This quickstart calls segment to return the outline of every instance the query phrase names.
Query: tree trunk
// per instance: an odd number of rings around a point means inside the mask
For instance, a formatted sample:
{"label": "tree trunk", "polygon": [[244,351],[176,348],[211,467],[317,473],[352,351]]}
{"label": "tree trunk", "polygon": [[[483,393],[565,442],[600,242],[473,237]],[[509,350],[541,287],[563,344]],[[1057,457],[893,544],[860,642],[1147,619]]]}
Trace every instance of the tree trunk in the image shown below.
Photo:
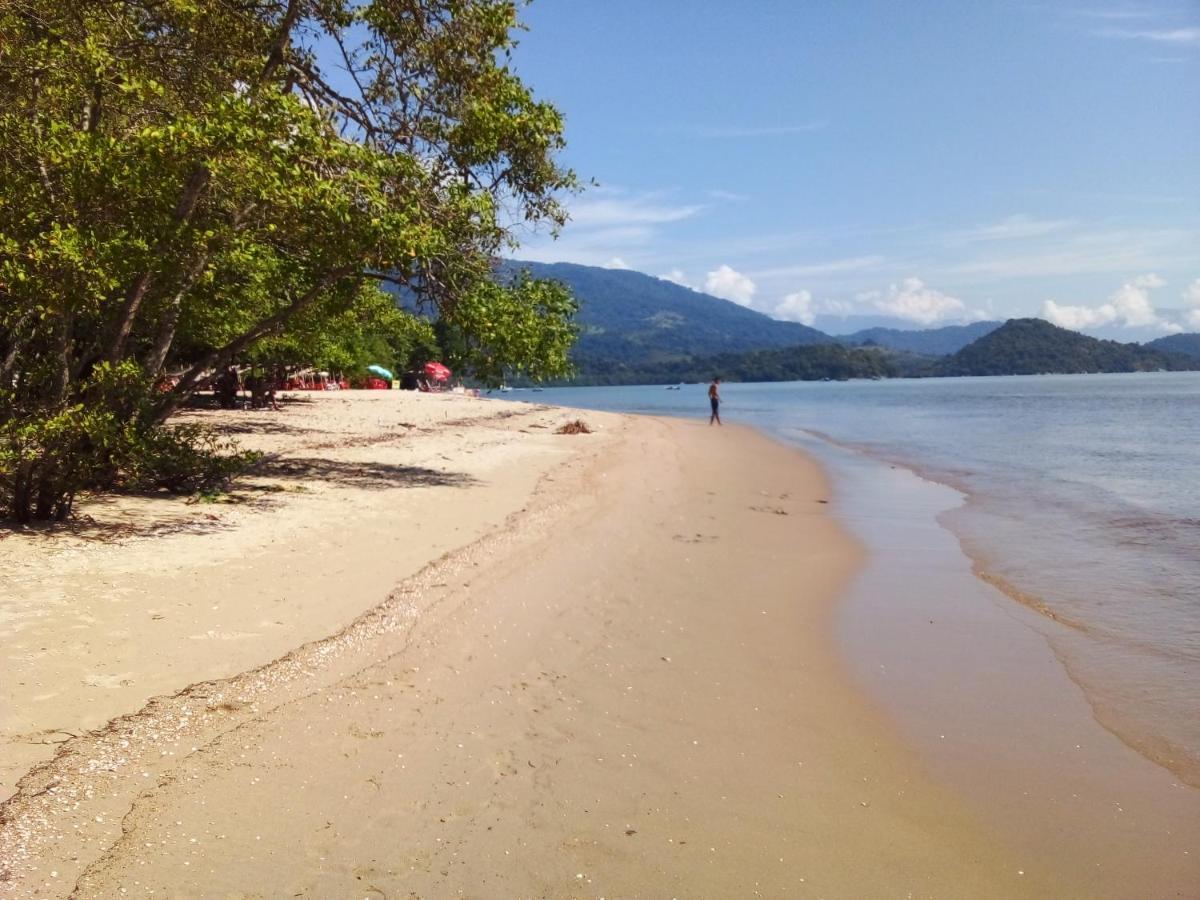
{"label": "tree trunk", "polygon": [[182,401],[194,391],[196,385],[205,372],[228,365],[236,356],[260,338],[278,330],[295,316],[311,305],[339,281],[359,271],[358,266],[344,266],[327,273],[305,293],[274,314],[261,321],[237,338],[224,346],[210,352],[185,372],[171,392],[166,395],[154,411],[154,419],[160,423],[170,416]]}
{"label": "tree trunk", "polygon": [[[148,270],[139,274],[130,286],[105,357],[109,362],[117,362],[122,358],[128,338],[132,332],[141,304],[154,281],[156,272]],[[205,165],[197,165],[190,175],[174,212],[172,233],[176,234],[188,224],[209,181],[209,171]],[[158,249],[165,249],[166,239],[160,241]]]}
{"label": "tree trunk", "polygon": [[[156,272],[146,270],[137,276],[126,293],[126,297],[105,358],[112,362],[120,361],[135,323],[141,304],[154,281]],[[256,89],[269,80],[284,61],[292,30],[298,21],[301,12],[302,0],[288,0],[288,6],[269,51],[257,84]],[[209,181],[209,171],[203,163],[196,165],[189,178],[174,214],[173,231],[177,232],[188,223]]]}
{"label": "tree trunk", "polygon": [[259,86],[271,78],[283,61],[290,39],[290,33],[298,20],[301,10],[301,0],[288,0],[288,6],[259,78]]}
{"label": "tree trunk", "polygon": [[71,385],[71,358],[72,330],[74,326],[74,311],[67,310],[62,313],[60,324],[61,331],[57,337],[54,355],[55,370],[49,396],[46,398],[52,406],[60,405],[67,400]]}
{"label": "tree trunk", "polygon": [[32,310],[25,310],[10,330],[7,341],[8,345],[3,358],[0,362],[0,385],[8,384],[9,379],[13,371],[22,346],[24,342],[21,333],[32,318],[33,314]]}
{"label": "tree trunk", "polygon": [[178,324],[183,298],[204,272],[209,262],[210,255],[207,251],[202,253],[187,273],[182,284],[173,296],[161,319],[154,344],[144,363],[144,372],[155,377],[161,370],[172,345]]}

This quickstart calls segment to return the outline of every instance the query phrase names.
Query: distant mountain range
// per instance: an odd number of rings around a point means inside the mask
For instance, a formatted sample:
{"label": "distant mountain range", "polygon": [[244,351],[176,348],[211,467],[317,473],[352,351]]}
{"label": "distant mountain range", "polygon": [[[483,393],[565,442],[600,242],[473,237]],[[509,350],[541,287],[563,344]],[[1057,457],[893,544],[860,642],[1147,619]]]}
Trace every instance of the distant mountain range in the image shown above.
{"label": "distant mountain range", "polygon": [[664,361],[610,370],[582,372],[577,384],[648,384],[704,381],[716,374],[733,381],[845,380],[852,378],[869,378],[1060,374],[1115,372],[1200,370],[1200,359],[1177,353],[1166,353],[1134,344],[1122,344],[1081,335],[1039,319],[1014,319],[1006,322],[950,356],[932,357],[874,347],[850,347],[840,343],[820,344],[720,354],[713,356]]}
{"label": "distant mountain range", "polygon": [[501,262],[497,276],[505,281],[524,268],[535,277],[558,280],[569,286],[580,304],[581,335],[572,354],[578,373],[575,384],[629,384],[708,380],[716,371],[733,380],[792,380],[870,377],[1060,373],[1200,369],[1200,334],[1171,335],[1142,345],[1095,339],[1038,319],[1014,319],[1004,323],[991,321],[919,330],[875,327],[836,337],[798,323],[780,321],[728,301],[638,272],[561,263]]}
{"label": "distant mountain range", "polygon": [[878,346],[896,350],[932,356],[948,355],[956,352],[981,337],[1000,327],[1004,323],[997,321],[985,321],[962,325],[954,325],[922,330],[907,330],[877,327],[863,330],[836,338],[840,342],[853,346]]}
{"label": "distant mountain range", "polygon": [[1200,333],[1184,333],[1166,336],[1147,342],[1144,346],[1160,351],[1186,354],[1193,358],[1200,359]]}

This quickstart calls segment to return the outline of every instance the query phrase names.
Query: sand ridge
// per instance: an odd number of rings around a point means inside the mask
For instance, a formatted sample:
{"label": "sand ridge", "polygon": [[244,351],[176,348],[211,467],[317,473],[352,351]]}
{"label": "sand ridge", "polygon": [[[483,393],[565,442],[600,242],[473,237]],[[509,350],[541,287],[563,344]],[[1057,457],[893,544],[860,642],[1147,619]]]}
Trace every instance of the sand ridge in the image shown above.
{"label": "sand ridge", "polygon": [[[440,395],[353,392],[321,395],[273,412],[192,413],[184,417],[219,425],[268,457],[225,503],[191,504],[177,498],[110,497],[83,503],[81,520],[68,529],[9,531],[0,540],[0,633],[5,651],[0,660],[0,798],[10,796],[20,775],[116,717],[133,714],[151,698],[255,668],[304,643],[329,635],[385,598],[397,582],[439,556],[491,532],[526,503],[539,478],[585,446],[552,434],[567,414],[541,406]],[[593,445],[603,441],[604,416],[593,416]]]}

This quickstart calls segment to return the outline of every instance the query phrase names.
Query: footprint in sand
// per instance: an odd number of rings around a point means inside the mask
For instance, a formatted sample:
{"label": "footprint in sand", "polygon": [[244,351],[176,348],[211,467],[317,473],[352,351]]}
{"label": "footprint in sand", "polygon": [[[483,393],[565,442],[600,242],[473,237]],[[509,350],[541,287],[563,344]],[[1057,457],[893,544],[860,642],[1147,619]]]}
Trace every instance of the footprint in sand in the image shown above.
{"label": "footprint in sand", "polygon": [[220,632],[208,629],[205,633],[189,635],[189,639],[196,640],[239,640],[259,637],[259,633],[243,632]]}
{"label": "footprint in sand", "polygon": [[113,689],[130,686],[134,683],[132,676],[133,672],[109,675],[95,674],[89,674],[82,679],[82,685],[106,689]]}
{"label": "footprint in sand", "polygon": [[696,533],[692,535],[677,534],[673,535],[673,539],[680,542],[689,543],[703,543],[712,542],[718,540],[717,536],[713,535],[707,535],[700,533]]}
{"label": "footprint in sand", "polygon": [[785,516],[789,515],[788,511],[779,507],[759,506],[748,507],[753,511],[775,514],[776,515]]}

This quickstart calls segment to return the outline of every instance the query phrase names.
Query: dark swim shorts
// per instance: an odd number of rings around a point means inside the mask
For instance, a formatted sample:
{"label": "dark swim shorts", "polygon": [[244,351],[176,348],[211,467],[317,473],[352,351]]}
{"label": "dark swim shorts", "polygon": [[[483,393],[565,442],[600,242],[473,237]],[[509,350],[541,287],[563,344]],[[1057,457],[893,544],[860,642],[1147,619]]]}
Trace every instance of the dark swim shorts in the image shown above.
{"label": "dark swim shorts", "polygon": [[719,405],[719,400],[715,397],[710,399],[711,406],[714,413],[717,412]]}

